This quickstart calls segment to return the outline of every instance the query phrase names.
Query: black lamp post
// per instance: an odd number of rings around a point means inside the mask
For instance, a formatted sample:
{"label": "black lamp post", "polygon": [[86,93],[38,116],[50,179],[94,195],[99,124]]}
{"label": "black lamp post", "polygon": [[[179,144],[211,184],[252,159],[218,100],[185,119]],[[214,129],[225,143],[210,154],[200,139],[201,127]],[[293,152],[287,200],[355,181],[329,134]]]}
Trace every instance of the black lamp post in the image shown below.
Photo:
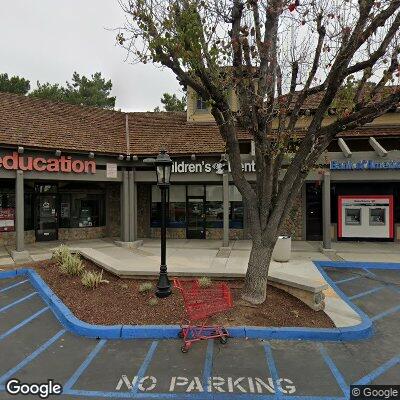
{"label": "black lamp post", "polygon": [[166,193],[170,185],[170,178],[172,165],[172,161],[170,157],[166,152],[166,150],[161,150],[154,162],[156,168],[157,180],[157,184],[161,192],[161,260],[159,277],[157,285],[156,296],[160,298],[168,297],[172,293],[171,286],[167,273],[166,256]]}

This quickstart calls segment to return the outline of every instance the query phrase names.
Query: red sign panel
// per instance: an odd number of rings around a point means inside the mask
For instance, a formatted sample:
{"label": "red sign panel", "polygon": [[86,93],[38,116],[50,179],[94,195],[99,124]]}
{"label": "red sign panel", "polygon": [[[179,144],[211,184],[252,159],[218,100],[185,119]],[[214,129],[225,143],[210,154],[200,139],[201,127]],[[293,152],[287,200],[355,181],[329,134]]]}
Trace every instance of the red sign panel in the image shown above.
{"label": "red sign panel", "polygon": [[14,231],[15,229],[15,209],[13,208],[0,208],[0,232],[5,232]]}

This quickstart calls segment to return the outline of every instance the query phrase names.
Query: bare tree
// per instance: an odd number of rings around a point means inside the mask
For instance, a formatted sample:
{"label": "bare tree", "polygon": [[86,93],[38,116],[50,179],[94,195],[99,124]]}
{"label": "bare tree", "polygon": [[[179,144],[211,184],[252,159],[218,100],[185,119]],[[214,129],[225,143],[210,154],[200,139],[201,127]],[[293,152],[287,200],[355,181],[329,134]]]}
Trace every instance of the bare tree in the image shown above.
{"label": "bare tree", "polygon": [[[242,298],[256,304],[265,301],[269,266],[273,249],[280,231],[309,172],[332,140],[341,132],[369,123],[398,103],[400,96],[397,86],[399,45],[398,40],[400,17],[400,0],[295,0],[119,0],[126,15],[126,23],[117,36],[118,42],[126,48],[134,61],[159,64],[172,70],[183,87],[191,86],[209,105],[227,149],[233,179],[249,212],[252,245]],[[252,186],[242,171],[237,129],[247,129],[255,143],[256,184]],[[228,95],[233,88],[238,95],[240,111],[232,110]],[[317,106],[310,115],[303,112],[310,98],[317,98]],[[301,140],[296,142],[292,138],[300,134]],[[279,179],[280,171],[284,172],[283,179]],[[332,110],[337,113],[327,119]]]}

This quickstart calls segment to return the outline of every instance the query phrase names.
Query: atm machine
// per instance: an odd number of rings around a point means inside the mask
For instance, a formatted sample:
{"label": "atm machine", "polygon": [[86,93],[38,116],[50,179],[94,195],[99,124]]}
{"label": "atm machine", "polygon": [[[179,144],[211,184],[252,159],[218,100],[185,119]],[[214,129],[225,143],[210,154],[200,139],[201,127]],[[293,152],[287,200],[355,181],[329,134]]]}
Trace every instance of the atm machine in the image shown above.
{"label": "atm machine", "polygon": [[392,195],[345,195],[343,196],[338,196],[338,239],[354,238],[355,239],[393,239],[394,235],[394,204]]}

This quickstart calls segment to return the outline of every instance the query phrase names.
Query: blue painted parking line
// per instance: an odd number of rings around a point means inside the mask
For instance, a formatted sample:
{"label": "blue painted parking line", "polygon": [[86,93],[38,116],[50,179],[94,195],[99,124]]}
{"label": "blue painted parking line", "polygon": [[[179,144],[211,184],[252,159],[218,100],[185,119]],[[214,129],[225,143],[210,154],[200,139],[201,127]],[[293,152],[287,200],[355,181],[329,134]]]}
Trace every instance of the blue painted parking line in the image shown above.
{"label": "blue painted parking line", "polygon": [[90,364],[102,348],[103,348],[107,341],[103,339],[98,342],[94,348],[80,366],[71,377],[65,384],[64,387],[64,391],[67,391],[73,387],[73,386],[82,374]]}
{"label": "blue painted parking line", "polygon": [[49,307],[45,307],[43,308],[21,322],[15,326],[4,333],[0,335],[0,341],[4,339],[6,337],[15,332],[22,327],[36,318],[46,311],[49,310]]}
{"label": "blue painted parking line", "polygon": [[33,296],[37,294],[36,290],[28,295],[15,301],[14,302],[7,305],[0,309],[0,313],[5,311],[14,306],[26,300],[27,300]]}
{"label": "blue painted parking line", "polygon": [[334,281],[335,284],[339,284],[351,281],[357,279],[361,278],[363,276],[359,275],[361,276],[356,276],[344,279],[338,281]]}
{"label": "blue painted parking line", "polygon": [[213,366],[213,359],[214,345],[214,341],[212,340],[208,340],[206,354],[204,365],[203,374],[202,380],[203,379],[202,385],[203,383],[203,388],[207,388],[208,386],[208,382],[212,374]]}
{"label": "blue painted parking line", "polygon": [[138,392],[138,386],[140,381],[144,376],[155,353],[158,343],[158,341],[153,341],[150,346],[150,347],[142,364],[136,376],[136,381],[133,386],[132,390],[133,394]]}
{"label": "blue painted parking line", "polygon": [[39,355],[43,352],[62,336],[66,331],[65,329],[61,330],[55,335],[46,342],[43,344],[27,357],[16,366],[1,376],[0,377],[0,384],[2,384],[12,377],[16,373],[20,370],[27,365]]}
{"label": "blue painted parking line", "polygon": [[2,293],[16,287],[21,285],[27,282],[28,282],[28,280],[24,280],[20,282],[18,282],[16,283],[6,287],[0,290],[0,293]]}
{"label": "blue painted parking line", "polygon": [[354,383],[354,385],[365,385],[369,384],[381,375],[391,368],[395,366],[400,363],[400,355],[394,357],[373,371]]}
{"label": "blue painted parking line", "polygon": [[318,347],[320,352],[325,362],[328,366],[332,373],[336,381],[341,389],[343,393],[346,398],[349,396],[349,388],[345,381],[343,376],[327,352],[324,346],[320,343],[319,342]]}
{"label": "blue painted parking line", "polygon": [[393,307],[392,308],[385,311],[379,314],[378,314],[371,318],[372,321],[375,321],[387,316],[394,313],[398,311],[400,311],[400,305]]}
{"label": "blue painted parking line", "polygon": [[386,286],[380,286],[375,288],[374,288],[364,292],[360,293],[356,295],[350,296],[349,299],[352,300],[360,298],[376,292],[379,291],[385,287]]}
{"label": "blue painted parking line", "polygon": [[273,357],[272,350],[269,344],[265,344],[264,347],[265,354],[267,363],[271,377],[274,383],[274,389],[276,386],[275,393],[275,397],[278,398],[282,398],[282,394],[278,387],[279,375],[276,366],[275,361]]}

